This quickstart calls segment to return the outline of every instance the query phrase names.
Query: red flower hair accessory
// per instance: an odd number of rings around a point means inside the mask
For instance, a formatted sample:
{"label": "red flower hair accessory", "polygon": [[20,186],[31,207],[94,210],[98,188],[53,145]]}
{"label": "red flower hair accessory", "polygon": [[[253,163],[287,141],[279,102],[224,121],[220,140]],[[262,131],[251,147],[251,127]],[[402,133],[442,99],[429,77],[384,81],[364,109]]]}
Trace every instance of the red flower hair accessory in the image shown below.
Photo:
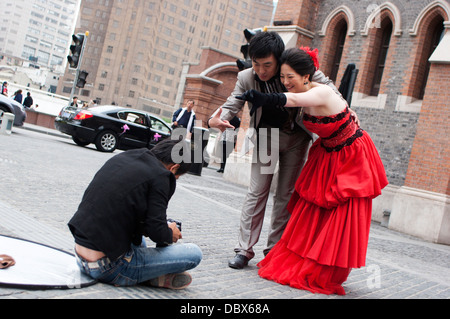
{"label": "red flower hair accessory", "polygon": [[316,48],[313,50],[312,50],[308,47],[301,47],[299,48],[309,54],[313,61],[313,63],[317,71],[319,68],[318,51],[318,49]]}

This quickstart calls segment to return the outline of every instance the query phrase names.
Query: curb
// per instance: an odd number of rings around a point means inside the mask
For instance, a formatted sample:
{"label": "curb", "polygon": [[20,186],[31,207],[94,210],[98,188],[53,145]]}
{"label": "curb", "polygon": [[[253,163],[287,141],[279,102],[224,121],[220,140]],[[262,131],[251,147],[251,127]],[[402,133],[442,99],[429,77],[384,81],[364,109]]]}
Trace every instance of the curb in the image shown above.
{"label": "curb", "polygon": [[70,139],[70,136],[57,132],[59,131],[54,130],[44,127],[36,125],[30,124],[25,123],[23,126],[16,128],[23,129],[35,132],[53,136],[58,137]]}

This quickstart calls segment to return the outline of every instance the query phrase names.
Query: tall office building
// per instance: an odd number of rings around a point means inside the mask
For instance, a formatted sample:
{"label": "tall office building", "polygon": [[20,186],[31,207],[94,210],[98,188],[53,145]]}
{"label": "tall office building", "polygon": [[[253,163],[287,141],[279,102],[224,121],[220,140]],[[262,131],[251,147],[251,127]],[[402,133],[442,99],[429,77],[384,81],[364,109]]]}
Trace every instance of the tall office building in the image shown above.
{"label": "tall office building", "polygon": [[[150,105],[152,101],[158,104],[173,106],[175,101],[181,73],[184,62],[199,62],[203,46],[210,47],[241,58],[240,47],[245,41],[243,34],[244,28],[259,28],[269,24],[272,16],[273,6],[272,0],[123,0],[82,0],[80,10],[79,24],[74,32],[83,33],[89,31],[81,68],[89,73],[86,86],[75,93],[83,100],[96,100],[101,104],[114,104],[142,108],[152,111]],[[67,69],[58,89],[61,94],[69,95],[72,87],[74,70]]]}
{"label": "tall office building", "polygon": [[80,0],[2,0],[0,14],[0,52],[9,55],[32,61],[41,66],[48,67],[56,72],[63,73],[66,65],[66,57],[69,51],[71,35],[74,29]]}

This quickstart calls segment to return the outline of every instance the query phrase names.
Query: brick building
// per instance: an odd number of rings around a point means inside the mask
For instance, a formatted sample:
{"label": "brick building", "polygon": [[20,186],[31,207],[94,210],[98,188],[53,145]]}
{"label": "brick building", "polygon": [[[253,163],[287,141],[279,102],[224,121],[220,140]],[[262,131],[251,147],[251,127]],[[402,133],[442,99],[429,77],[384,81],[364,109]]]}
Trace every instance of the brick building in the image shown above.
{"label": "brick building", "polygon": [[[320,69],[334,80],[338,86],[348,64],[355,63],[358,73],[350,106],[356,111],[361,121],[361,126],[371,135],[384,163],[390,184],[374,202],[373,219],[385,222],[390,228],[411,234],[435,242],[450,244],[450,211],[449,207],[450,145],[448,141],[450,112],[450,90],[447,83],[450,78],[450,3],[446,0],[339,0],[279,0],[273,24],[267,29],[279,32],[288,47],[303,45],[319,48]],[[199,78],[202,72],[197,70],[189,70],[187,78]],[[215,62],[205,65],[203,70],[214,68],[219,65]],[[237,68],[228,67],[228,74],[237,73]],[[208,99],[206,91],[199,90],[203,96],[204,102]],[[212,110],[216,108],[217,102],[205,107]],[[219,103],[223,96],[217,96]],[[229,84],[224,84],[230,92]]]}

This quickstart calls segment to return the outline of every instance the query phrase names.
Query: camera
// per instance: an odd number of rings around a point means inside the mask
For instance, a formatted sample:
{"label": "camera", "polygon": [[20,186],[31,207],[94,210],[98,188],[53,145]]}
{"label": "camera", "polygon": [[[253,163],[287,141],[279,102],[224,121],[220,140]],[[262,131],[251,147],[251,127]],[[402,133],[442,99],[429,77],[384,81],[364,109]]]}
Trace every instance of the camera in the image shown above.
{"label": "camera", "polygon": [[182,225],[181,221],[180,221],[173,219],[169,218],[168,220],[167,218],[167,222],[168,224],[172,223],[176,223],[177,228],[180,230],[181,233]]}

